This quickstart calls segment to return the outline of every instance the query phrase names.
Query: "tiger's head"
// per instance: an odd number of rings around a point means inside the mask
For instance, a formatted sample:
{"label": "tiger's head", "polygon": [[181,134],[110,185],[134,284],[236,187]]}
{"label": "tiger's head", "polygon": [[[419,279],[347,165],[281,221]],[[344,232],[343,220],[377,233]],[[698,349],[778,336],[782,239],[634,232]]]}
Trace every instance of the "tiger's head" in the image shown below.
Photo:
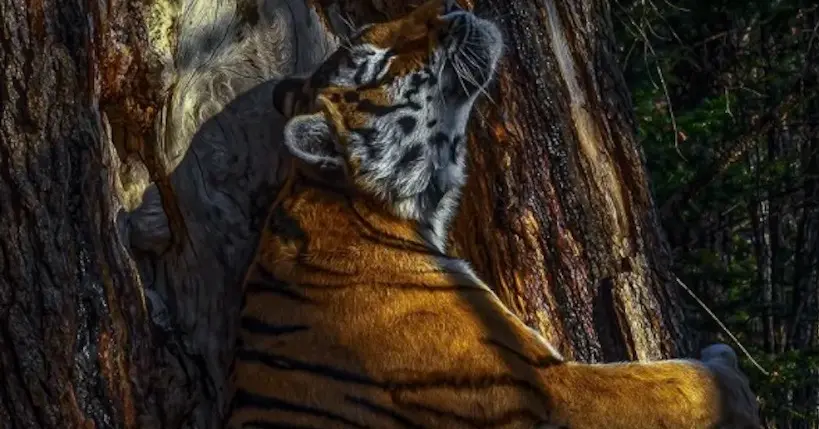
{"label": "tiger's head", "polygon": [[466,127],[474,102],[493,76],[502,52],[502,35],[494,24],[460,8],[454,0],[430,0],[401,19],[362,27],[308,77],[289,77],[276,85],[273,98],[276,109],[288,119],[284,132],[286,148],[308,168],[326,178],[330,178],[384,205],[393,215],[421,222],[423,235],[440,248],[444,245],[447,226],[465,180]]}

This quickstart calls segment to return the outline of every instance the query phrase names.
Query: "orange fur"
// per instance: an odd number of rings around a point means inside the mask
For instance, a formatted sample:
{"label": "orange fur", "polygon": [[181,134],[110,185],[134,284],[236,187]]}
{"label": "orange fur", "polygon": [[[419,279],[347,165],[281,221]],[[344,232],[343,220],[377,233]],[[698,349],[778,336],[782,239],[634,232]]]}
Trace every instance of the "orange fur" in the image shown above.
{"label": "orange fur", "polygon": [[[245,346],[285,358],[277,368],[258,361],[236,366],[236,386],[259,395],[276,397],[313,409],[328,409],[367,428],[409,427],[358,404],[363,400],[392,411],[422,427],[481,427],[532,428],[538,421],[573,428],[716,428],[731,407],[721,402],[721,388],[715,377],[704,365],[689,361],[587,365],[562,362],[538,335],[507,311],[488,287],[466,272],[442,268],[440,256],[418,250],[424,245],[414,233],[415,226],[336,190],[297,183],[294,190],[274,212],[270,227],[263,232],[260,248],[247,280],[263,282],[271,275],[298,292],[300,298],[292,301],[264,291],[248,291],[243,316],[256,318],[274,326],[310,326],[310,331],[281,336],[243,333]],[[298,418],[313,427],[347,427],[339,419],[309,414]],[[233,415],[233,427],[267,413],[251,406]],[[287,417],[281,410],[267,414],[274,420]]]}
{"label": "orange fur", "polygon": [[[758,427],[755,404],[746,382],[729,358],[717,357],[705,363],[688,360],[593,365],[565,362],[542,337],[513,315],[464,262],[441,253],[420,235],[418,221],[400,217],[356,183],[334,183],[318,180],[301,163],[271,208],[256,255],[246,275],[240,344],[234,366],[234,398],[227,427],[368,428],[569,428],[576,429],[731,428],[744,429]],[[432,0],[405,18],[370,28],[363,37],[382,47],[411,46],[404,61],[391,65],[390,72],[401,73],[424,66],[424,44],[434,33],[442,2]],[[310,103],[319,107],[342,148],[347,130],[367,124],[367,116],[345,101],[348,88],[318,88]],[[355,89],[357,97],[385,107],[390,101],[384,88]],[[356,160],[345,159],[355,171]]]}

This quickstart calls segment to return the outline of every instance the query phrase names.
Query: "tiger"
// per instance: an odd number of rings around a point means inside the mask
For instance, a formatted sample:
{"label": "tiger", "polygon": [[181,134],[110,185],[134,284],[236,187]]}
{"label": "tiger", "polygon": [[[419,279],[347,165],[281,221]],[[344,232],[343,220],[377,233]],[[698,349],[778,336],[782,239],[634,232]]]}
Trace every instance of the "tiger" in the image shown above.
{"label": "tiger", "polygon": [[686,359],[595,364],[568,361],[535,330],[523,323],[473,271],[467,262],[447,254],[447,233],[465,183],[467,123],[475,103],[493,79],[504,49],[500,28],[449,0],[429,0],[399,19],[360,27],[311,74],[282,78],[273,89],[273,107],[286,118],[283,141],[294,167],[271,206],[256,252],[244,279],[238,343],[231,370],[232,386],[224,422],[227,428],[568,428],[575,429],[734,428],[760,428],[757,401],[731,347],[720,343],[703,350],[702,360]]}

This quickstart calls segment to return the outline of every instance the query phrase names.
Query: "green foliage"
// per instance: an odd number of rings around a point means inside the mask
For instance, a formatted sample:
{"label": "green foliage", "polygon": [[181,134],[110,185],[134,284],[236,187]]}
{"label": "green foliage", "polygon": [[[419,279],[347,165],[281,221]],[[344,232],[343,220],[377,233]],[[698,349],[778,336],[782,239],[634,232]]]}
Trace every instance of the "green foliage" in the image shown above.
{"label": "green foliage", "polygon": [[[771,375],[766,377],[745,359],[742,364],[762,402],[764,416],[770,428],[819,428],[819,268],[819,183],[819,87],[816,80],[819,75],[819,9],[814,3],[795,0],[719,0],[715,2],[638,1],[614,3],[615,22],[624,70],[633,96],[640,142],[646,155],[652,186],[674,252],[677,274],[703,299]],[[726,340],[717,324],[692,304],[690,312],[703,341]]]}

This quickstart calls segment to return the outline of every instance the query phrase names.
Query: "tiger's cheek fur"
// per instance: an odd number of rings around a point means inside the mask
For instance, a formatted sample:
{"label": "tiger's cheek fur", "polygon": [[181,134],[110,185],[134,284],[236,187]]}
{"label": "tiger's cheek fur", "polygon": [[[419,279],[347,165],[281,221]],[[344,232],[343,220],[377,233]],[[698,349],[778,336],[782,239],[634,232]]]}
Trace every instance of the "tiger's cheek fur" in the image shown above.
{"label": "tiger's cheek fur", "polygon": [[347,90],[336,88],[328,89],[325,95],[343,115],[345,122],[342,137],[355,184],[392,205],[399,216],[410,218],[434,220],[436,213],[456,204],[446,204],[445,198],[455,199],[465,180],[465,132],[471,103],[447,99],[445,82],[428,66],[393,80],[388,92],[380,88]]}

